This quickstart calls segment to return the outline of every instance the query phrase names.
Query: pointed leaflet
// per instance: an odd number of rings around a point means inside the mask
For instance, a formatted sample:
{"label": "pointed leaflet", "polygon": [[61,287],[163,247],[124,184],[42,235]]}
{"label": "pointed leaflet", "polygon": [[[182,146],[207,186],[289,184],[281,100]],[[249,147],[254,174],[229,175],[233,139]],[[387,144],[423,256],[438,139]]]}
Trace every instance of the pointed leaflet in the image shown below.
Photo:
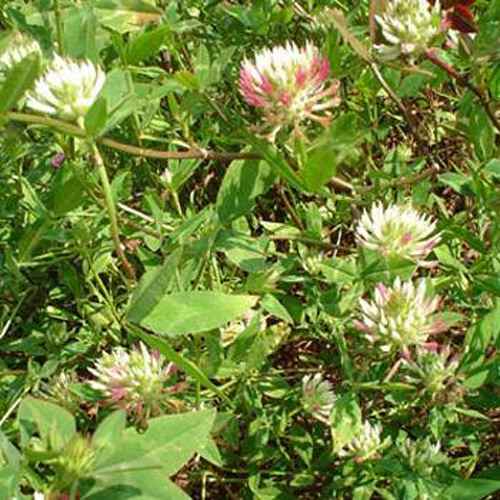
{"label": "pointed leaflet", "polygon": [[173,337],[193,333],[205,332],[221,326],[241,316],[257,302],[258,297],[247,295],[231,295],[209,291],[192,291],[190,292],[182,292],[165,295],[160,300],[140,322],[141,325],[159,334]]}
{"label": "pointed leaflet", "polygon": [[7,111],[15,106],[19,100],[23,97],[27,90],[31,88],[38,75],[40,62],[38,54],[31,54],[14,66],[8,73],[4,83],[0,90],[0,113]]}

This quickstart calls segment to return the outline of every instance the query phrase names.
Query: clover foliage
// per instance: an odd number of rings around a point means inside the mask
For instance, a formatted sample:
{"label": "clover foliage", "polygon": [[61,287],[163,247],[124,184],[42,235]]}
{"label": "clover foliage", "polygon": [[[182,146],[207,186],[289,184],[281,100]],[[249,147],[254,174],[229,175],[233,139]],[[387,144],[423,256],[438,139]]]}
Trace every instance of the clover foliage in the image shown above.
{"label": "clover foliage", "polygon": [[80,0],[5,0],[0,5],[0,500],[262,499],[498,499],[500,484],[498,436],[500,311],[500,0]]}

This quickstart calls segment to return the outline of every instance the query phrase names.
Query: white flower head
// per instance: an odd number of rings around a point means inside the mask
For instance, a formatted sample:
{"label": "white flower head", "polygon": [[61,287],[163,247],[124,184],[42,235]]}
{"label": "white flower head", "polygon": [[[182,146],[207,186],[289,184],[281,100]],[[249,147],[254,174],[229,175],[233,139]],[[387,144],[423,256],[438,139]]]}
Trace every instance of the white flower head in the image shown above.
{"label": "white flower head", "polygon": [[110,353],[105,353],[89,371],[95,376],[95,380],[89,382],[92,388],[101,392],[106,402],[112,406],[124,409],[139,419],[159,413],[165,391],[164,385],[176,369],[172,363],[166,364],[164,358],[157,352],[151,352],[140,342],[139,348],[128,351],[121,347],[116,348]]}
{"label": "white flower head", "polygon": [[33,110],[67,119],[73,121],[81,121],[89,109],[96,100],[105,82],[105,74],[100,67],[89,61],[76,61],[68,58],[64,58],[56,55],[44,74],[35,82],[34,90],[28,93],[26,105]]}
{"label": "white flower head", "polygon": [[378,252],[385,257],[390,258],[397,257],[417,261],[425,258],[440,240],[440,235],[436,234],[436,222],[429,217],[421,214],[409,206],[390,205],[385,209],[381,202],[372,205],[370,212],[364,211],[356,230],[356,239],[359,245]]}
{"label": "white flower head", "polygon": [[389,288],[382,284],[376,285],[373,302],[360,299],[359,303],[362,320],[354,322],[358,329],[365,332],[369,341],[378,345],[383,352],[387,352],[399,350],[406,351],[413,345],[420,346],[425,343],[430,335],[445,330],[446,326],[443,321],[435,318],[434,314],[439,307],[440,297],[428,297],[427,289],[425,280],[421,280],[417,286],[411,281],[403,282],[397,277],[392,287]]}
{"label": "white flower head", "polygon": [[10,42],[6,49],[0,54],[0,73],[4,73],[20,62],[26,57],[33,53],[41,54],[41,48],[37,41],[23,34],[18,32],[11,37]]}
{"label": "white flower head", "polygon": [[302,402],[304,409],[317,419],[325,423],[329,423],[332,410],[336,400],[332,385],[329,381],[323,379],[322,375],[319,372],[314,375],[307,375],[303,377],[302,384]]}
{"label": "white flower head", "polygon": [[339,451],[339,456],[343,457],[352,456],[356,461],[361,462],[375,458],[376,458],[380,451],[381,451],[391,444],[390,438],[388,437],[382,440],[382,426],[379,424],[371,424],[368,420],[363,423],[356,436]]}
{"label": "white flower head", "polygon": [[334,106],[338,105],[340,101],[337,95],[338,81],[327,87],[327,82],[330,70],[328,59],[322,56],[317,48],[309,41],[302,49],[290,42],[285,45],[263,50],[256,55],[253,61],[245,59],[241,65],[239,85],[241,94],[247,103],[262,110],[268,122],[277,130],[286,124],[298,125],[303,119],[310,119],[325,124],[328,120],[328,115],[323,112]]}
{"label": "white flower head", "polygon": [[415,57],[421,54],[432,45],[441,32],[441,8],[438,0],[431,6],[427,0],[389,0],[385,12],[380,16],[375,16],[382,30],[386,43],[375,47],[382,59],[389,60],[394,59],[402,55]]}

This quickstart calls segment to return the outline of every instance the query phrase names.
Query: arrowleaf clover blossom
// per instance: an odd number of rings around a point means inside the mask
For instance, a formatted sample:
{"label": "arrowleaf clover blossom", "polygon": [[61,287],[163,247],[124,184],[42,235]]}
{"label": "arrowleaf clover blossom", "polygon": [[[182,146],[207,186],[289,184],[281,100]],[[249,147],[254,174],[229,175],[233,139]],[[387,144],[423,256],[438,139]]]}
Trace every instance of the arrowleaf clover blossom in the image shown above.
{"label": "arrowleaf clover blossom", "polygon": [[375,16],[387,44],[375,46],[382,59],[389,60],[404,56],[416,57],[432,46],[436,38],[442,33],[441,20],[441,9],[438,1],[430,7],[427,0],[389,0],[386,10],[381,16]]}
{"label": "arrowleaf clover blossom", "polygon": [[356,436],[339,451],[339,456],[344,457],[353,457],[358,462],[364,462],[364,461],[376,458],[380,451],[389,446],[391,441],[389,437],[382,440],[381,436],[382,432],[382,426],[379,424],[371,424],[367,419],[362,425]]}
{"label": "arrowleaf clover blossom", "polygon": [[385,209],[380,202],[372,205],[370,212],[364,211],[356,231],[356,238],[359,245],[378,252],[388,258],[402,258],[417,261],[425,258],[440,240],[440,234],[435,234],[436,224],[429,216],[422,215],[409,206],[390,205]]}
{"label": "arrowleaf clover blossom", "polygon": [[354,322],[356,327],[367,334],[367,338],[370,342],[378,344],[383,352],[388,352],[396,350],[407,352],[409,347],[414,345],[419,346],[425,344],[429,336],[445,330],[446,326],[443,321],[435,318],[434,314],[440,303],[440,297],[428,297],[425,279],[421,280],[417,287],[412,281],[403,282],[397,277],[392,288],[388,288],[382,284],[378,284],[375,289],[374,300],[370,302],[360,298],[359,304],[363,320]]}
{"label": "arrowleaf clover blossom", "polygon": [[272,137],[283,125],[291,124],[297,127],[302,120],[309,119],[325,124],[329,122],[329,114],[323,112],[339,104],[340,98],[336,95],[340,82],[334,81],[330,86],[326,86],[330,70],[328,59],[322,56],[319,51],[312,43],[308,42],[304,47],[300,48],[295,44],[290,42],[285,45],[263,50],[255,56],[253,61],[245,59],[241,65],[239,84],[241,94],[248,104],[262,110],[266,119],[273,128]]}
{"label": "arrowleaf clover blossom", "polygon": [[435,468],[440,465],[447,463],[448,459],[441,451],[441,446],[439,442],[432,444],[429,438],[414,441],[407,437],[405,440],[398,444],[398,449],[403,458],[406,460],[412,471],[423,477],[432,477],[435,472]]}
{"label": "arrowleaf clover blossom", "polygon": [[15,65],[31,54],[36,53],[41,54],[41,48],[37,41],[21,33],[15,33],[12,37],[10,42],[6,49],[0,54],[0,73],[4,73],[10,69]]}
{"label": "arrowleaf clover blossom", "polygon": [[76,61],[68,58],[64,58],[56,55],[44,74],[36,81],[33,91],[28,93],[26,105],[33,110],[52,115],[56,115],[64,119],[80,122],[97,98],[105,82],[105,74],[101,68],[88,61]]}
{"label": "arrowleaf clover blossom", "polygon": [[315,418],[325,423],[329,423],[332,410],[335,403],[336,397],[333,391],[332,384],[328,381],[323,379],[322,375],[319,372],[314,375],[307,375],[302,378],[302,402],[304,409],[308,412]]}
{"label": "arrowleaf clover blossom", "polygon": [[110,353],[106,353],[95,363],[95,367],[88,370],[97,378],[89,383],[92,388],[101,392],[109,405],[118,408],[123,409],[140,421],[160,413],[167,393],[176,390],[175,386],[167,389],[163,386],[175,371],[175,367],[172,363],[166,364],[164,358],[157,352],[149,352],[141,342],[138,349],[134,349],[129,352],[121,347],[116,348]]}
{"label": "arrowleaf clover blossom", "polygon": [[451,355],[451,350],[449,346],[445,346],[440,349],[417,348],[416,359],[407,359],[403,361],[404,365],[409,373],[405,378],[408,382],[413,383],[422,384],[427,392],[434,398],[441,393],[456,381],[456,374],[459,364],[459,359]]}

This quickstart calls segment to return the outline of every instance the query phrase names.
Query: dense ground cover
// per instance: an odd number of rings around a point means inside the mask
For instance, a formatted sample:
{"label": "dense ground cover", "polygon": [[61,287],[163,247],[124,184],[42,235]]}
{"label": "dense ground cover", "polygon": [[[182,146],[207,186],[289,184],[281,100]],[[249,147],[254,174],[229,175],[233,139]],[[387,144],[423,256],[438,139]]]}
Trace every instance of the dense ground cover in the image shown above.
{"label": "dense ground cover", "polygon": [[500,109],[500,0],[447,0],[440,3],[423,0],[268,0],[245,2],[211,0],[13,0],[0,3],[0,126],[0,499],[37,498],[55,499],[300,498],[468,499],[493,498],[500,488],[499,445],[500,231]]}

